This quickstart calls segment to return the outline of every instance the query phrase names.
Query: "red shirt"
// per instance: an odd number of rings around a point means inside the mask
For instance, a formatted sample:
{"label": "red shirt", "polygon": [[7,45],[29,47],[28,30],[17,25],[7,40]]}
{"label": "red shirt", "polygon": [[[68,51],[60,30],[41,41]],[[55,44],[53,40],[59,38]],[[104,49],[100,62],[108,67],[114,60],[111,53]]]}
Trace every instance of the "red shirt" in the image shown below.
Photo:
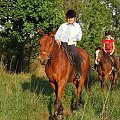
{"label": "red shirt", "polygon": [[116,41],[114,39],[110,39],[110,40],[105,39],[101,42],[104,44],[105,44],[105,49],[107,53],[111,53],[113,48],[113,43]]}

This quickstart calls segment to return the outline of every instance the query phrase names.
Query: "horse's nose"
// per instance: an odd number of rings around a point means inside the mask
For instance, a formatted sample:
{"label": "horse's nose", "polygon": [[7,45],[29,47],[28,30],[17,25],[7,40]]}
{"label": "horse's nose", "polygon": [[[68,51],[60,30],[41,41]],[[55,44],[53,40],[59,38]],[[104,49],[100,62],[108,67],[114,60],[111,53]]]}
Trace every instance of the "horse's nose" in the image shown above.
{"label": "horse's nose", "polygon": [[49,59],[46,59],[42,58],[39,54],[40,63],[43,65],[47,64],[48,60]]}

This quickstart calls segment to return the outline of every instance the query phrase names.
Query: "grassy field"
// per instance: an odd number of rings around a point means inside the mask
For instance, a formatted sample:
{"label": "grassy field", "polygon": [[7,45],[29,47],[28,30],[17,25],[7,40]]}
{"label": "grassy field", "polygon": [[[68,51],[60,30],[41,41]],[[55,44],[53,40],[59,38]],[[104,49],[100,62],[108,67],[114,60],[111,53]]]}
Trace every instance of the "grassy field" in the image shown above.
{"label": "grassy field", "polygon": [[[53,114],[54,108],[53,110],[53,105],[55,98],[55,96],[50,86],[47,78],[44,73],[44,69],[40,67],[39,72],[38,72],[31,74],[32,73],[27,74],[23,73],[19,74],[11,73],[7,73],[3,70],[1,68],[0,73],[0,120],[48,120],[49,116],[49,115]],[[116,87],[112,92],[112,93],[108,90],[101,91],[100,86],[100,81],[97,80],[96,76],[96,72],[92,72],[92,82],[91,91],[89,94],[83,87],[83,91],[82,95],[84,100],[85,100],[85,104],[84,107],[79,107],[81,108],[77,111],[71,112],[70,108],[71,104],[71,101],[73,97],[73,93],[75,93],[75,86],[71,83],[67,84],[65,90],[62,101],[64,107],[64,111],[65,115],[64,120],[120,120],[120,77],[119,79]]]}

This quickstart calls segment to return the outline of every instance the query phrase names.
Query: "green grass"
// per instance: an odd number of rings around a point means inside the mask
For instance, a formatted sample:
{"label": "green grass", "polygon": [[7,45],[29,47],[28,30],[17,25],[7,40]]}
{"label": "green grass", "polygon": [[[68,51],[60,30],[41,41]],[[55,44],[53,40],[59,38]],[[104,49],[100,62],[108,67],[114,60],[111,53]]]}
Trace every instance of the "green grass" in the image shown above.
{"label": "green grass", "polygon": [[[53,114],[54,109],[53,104],[54,104],[55,96],[49,84],[48,80],[44,74],[38,76],[37,74],[23,74],[25,73],[19,74],[13,74],[7,73],[4,71],[0,71],[0,120],[48,120],[49,116],[49,115]],[[112,92],[112,93],[108,90],[101,91],[100,86],[100,80],[99,82],[95,76],[97,75],[93,73],[94,75],[91,79],[95,82],[92,82],[91,91],[90,93],[88,92],[83,88],[82,96],[85,101],[85,103],[84,107],[80,107],[78,111],[75,111],[71,112],[70,108],[71,104],[71,100],[76,96],[73,96],[76,90],[74,85],[71,83],[67,84],[64,93],[62,100],[63,105],[64,107],[64,111],[65,115],[64,120],[120,120],[120,77],[119,79],[116,87]]]}

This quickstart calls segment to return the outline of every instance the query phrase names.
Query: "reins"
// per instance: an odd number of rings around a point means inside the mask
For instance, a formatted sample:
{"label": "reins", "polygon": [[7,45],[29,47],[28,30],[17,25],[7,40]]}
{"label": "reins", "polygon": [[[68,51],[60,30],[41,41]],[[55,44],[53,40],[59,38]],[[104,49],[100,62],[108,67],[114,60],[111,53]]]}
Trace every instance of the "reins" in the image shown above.
{"label": "reins", "polygon": [[53,39],[53,44],[52,49],[49,55],[48,54],[48,59],[50,59],[57,53],[60,48],[60,45],[55,51],[54,49],[55,43],[56,45],[54,38]]}

